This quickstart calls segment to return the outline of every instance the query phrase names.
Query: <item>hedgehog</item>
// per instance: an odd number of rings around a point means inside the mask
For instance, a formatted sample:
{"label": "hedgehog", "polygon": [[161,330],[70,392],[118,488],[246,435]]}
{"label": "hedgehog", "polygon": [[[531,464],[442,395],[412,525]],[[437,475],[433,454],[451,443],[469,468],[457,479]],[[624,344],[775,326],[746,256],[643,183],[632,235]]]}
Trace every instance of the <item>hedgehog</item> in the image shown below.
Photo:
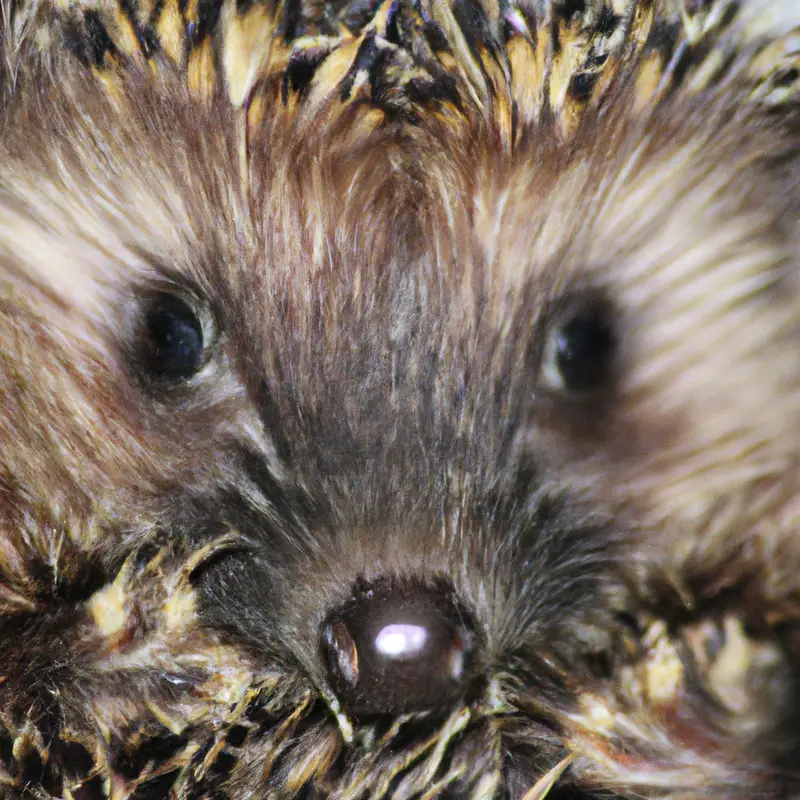
{"label": "hedgehog", "polygon": [[797,796],[796,551],[794,536],[796,336],[798,16],[792,2],[360,2],[48,2],[3,2],[0,78],[0,624],[7,644],[0,655],[0,782],[7,797],[218,798],[745,798]]}

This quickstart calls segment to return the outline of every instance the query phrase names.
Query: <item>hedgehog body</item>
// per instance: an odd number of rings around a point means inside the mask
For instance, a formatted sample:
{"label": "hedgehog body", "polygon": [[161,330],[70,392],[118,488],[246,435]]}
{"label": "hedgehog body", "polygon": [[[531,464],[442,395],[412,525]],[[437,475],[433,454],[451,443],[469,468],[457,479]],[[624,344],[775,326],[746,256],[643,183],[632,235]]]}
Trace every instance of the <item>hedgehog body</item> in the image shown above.
{"label": "hedgehog body", "polygon": [[800,121],[797,99],[800,15],[787,3],[564,2],[560,3],[165,3],[4,3],[0,171],[0,629],[7,645],[0,657],[0,781],[10,797],[574,797],[794,797],[796,777],[797,456]]}

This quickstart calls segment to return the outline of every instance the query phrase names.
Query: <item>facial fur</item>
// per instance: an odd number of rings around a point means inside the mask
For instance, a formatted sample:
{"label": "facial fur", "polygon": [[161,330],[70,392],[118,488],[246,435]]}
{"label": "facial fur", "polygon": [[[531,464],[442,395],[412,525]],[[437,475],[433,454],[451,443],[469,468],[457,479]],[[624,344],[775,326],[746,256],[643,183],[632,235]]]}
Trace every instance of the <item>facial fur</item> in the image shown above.
{"label": "facial fur", "polygon": [[[11,783],[22,779],[23,752],[39,752],[42,790],[54,796],[104,775],[122,792],[175,790],[195,798],[225,790],[232,796],[544,796],[569,763],[563,791],[697,798],[700,784],[719,797],[781,796],[791,781],[782,770],[795,754],[793,658],[768,616],[794,596],[797,558],[791,535],[797,448],[797,120],[740,102],[749,86],[744,71],[707,90],[641,106],[645,55],[634,51],[597,106],[552,116],[509,101],[514,86],[475,108],[475,74],[458,70],[438,96],[404,87],[404,105],[376,110],[331,78],[307,85],[304,107],[284,75],[268,73],[245,108],[237,104],[231,76],[201,99],[167,58],[117,71],[104,84],[79,60],[42,61],[26,38],[7,73],[0,148],[0,564],[4,636],[27,640],[23,654],[3,656],[0,711],[15,748]],[[552,332],[584,306],[611,320],[613,357],[607,381],[589,397],[564,391],[550,361]],[[399,682],[378,675],[370,630],[406,613],[426,629],[442,656],[398,669]],[[725,680],[756,700],[736,708],[707,675],[706,641],[722,631],[748,655]],[[718,598],[716,579],[740,592],[724,611],[756,620],[758,635],[730,617],[691,615],[692,601]],[[97,769],[78,776],[68,747],[84,747]],[[454,19],[435,20],[456,55]],[[374,64],[347,84],[379,83]],[[445,667],[442,700],[430,700]],[[774,573],[766,546],[783,554]]]}
{"label": "facial fur", "polygon": [[[502,134],[490,125],[466,131],[429,155],[444,205],[439,221],[453,232],[444,274],[462,271],[463,313],[452,325],[469,335],[485,326],[528,343],[530,351],[512,380],[528,381],[528,404],[520,411],[518,435],[526,451],[555,468],[577,494],[614,511],[617,522],[636,531],[651,579],[675,581],[688,597],[716,591],[702,580],[731,583],[752,577],[775,602],[794,593],[794,583],[777,561],[764,565],[778,551],[796,564],[794,525],[798,444],[796,433],[799,364],[796,349],[800,308],[798,290],[797,141],[795,128],[770,123],[738,103],[736,91],[665,103],[633,122],[618,111],[636,104],[631,86],[610,100],[602,112],[587,114],[582,131],[564,146],[554,137],[521,133],[513,152],[497,151]],[[579,309],[593,298],[601,298],[613,331],[613,363],[601,390],[577,395],[547,381],[547,335],[576,297]]]}
{"label": "facial fur", "polygon": [[[356,580],[432,585],[443,580],[468,608],[482,639],[479,669],[493,669],[541,641],[563,642],[568,654],[574,629],[607,617],[600,578],[612,536],[601,518],[573,505],[550,477],[521,462],[499,421],[511,395],[482,399],[482,382],[465,377],[473,354],[445,353],[440,311],[447,302],[422,254],[415,215],[420,193],[407,171],[398,179],[385,160],[404,161],[396,136],[376,136],[352,165],[328,142],[305,135],[273,125],[251,151],[246,182],[237,171],[233,126],[223,114],[196,110],[165,77],[162,86],[124,84],[123,116],[91,82],[77,76],[73,95],[10,104],[2,153],[3,365],[4,575],[7,607],[64,625],[63,604],[98,590],[154,527],[197,547],[231,533],[235,550],[202,573],[198,614],[264,667],[280,670],[309,689],[330,691],[319,657],[319,631],[327,613],[349,598]],[[156,292],[186,298],[201,321],[207,348],[201,370],[180,386],[158,381],[142,358],[143,318]],[[106,725],[124,731],[127,715],[117,684],[94,689]],[[68,646],[67,662],[78,675],[111,655],[89,656],[97,636],[84,633]],[[104,589],[84,613],[118,637]],[[152,671],[135,636],[115,653],[145,675]],[[62,680],[63,666],[49,676],[70,706],[92,690]],[[7,664],[17,694],[25,663]],[[12,703],[22,713],[32,699],[25,693]]]}

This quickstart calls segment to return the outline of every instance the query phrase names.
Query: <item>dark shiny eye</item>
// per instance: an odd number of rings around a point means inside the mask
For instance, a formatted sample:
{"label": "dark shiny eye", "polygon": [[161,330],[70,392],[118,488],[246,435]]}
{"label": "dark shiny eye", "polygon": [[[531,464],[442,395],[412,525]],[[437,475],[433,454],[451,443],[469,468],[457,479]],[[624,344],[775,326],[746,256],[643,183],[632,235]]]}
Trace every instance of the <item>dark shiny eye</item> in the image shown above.
{"label": "dark shiny eye", "polygon": [[613,371],[616,348],[616,339],[611,317],[611,310],[607,303],[595,300],[585,300],[571,303],[565,312],[560,315],[551,329],[546,343],[542,368],[542,381],[549,388],[575,395],[590,394],[606,385]]}
{"label": "dark shiny eye", "polygon": [[186,302],[171,294],[158,294],[152,301],[146,313],[144,324],[144,363],[151,375],[161,380],[172,382],[180,382],[186,380],[196,373],[202,365],[204,352],[204,340],[202,327],[196,315]]}

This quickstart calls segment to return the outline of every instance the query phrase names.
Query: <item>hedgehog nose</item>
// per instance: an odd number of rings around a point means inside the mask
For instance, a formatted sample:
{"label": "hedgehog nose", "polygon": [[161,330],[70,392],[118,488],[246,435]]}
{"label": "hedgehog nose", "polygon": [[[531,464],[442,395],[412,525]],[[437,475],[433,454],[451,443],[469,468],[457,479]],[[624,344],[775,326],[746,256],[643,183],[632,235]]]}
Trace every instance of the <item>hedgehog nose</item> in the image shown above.
{"label": "hedgehog nose", "polygon": [[478,638],[470,616],[458,601],[452,588],[440,584],[432,586],[414,582],[403,583],[379,582],[357,589],[353,598],[330,615],[322,627],[322,655],[330,681],[344,709],[353,714],[390,714],[433,709],[450,704],[464,692],[472,675],[477,653]]}

